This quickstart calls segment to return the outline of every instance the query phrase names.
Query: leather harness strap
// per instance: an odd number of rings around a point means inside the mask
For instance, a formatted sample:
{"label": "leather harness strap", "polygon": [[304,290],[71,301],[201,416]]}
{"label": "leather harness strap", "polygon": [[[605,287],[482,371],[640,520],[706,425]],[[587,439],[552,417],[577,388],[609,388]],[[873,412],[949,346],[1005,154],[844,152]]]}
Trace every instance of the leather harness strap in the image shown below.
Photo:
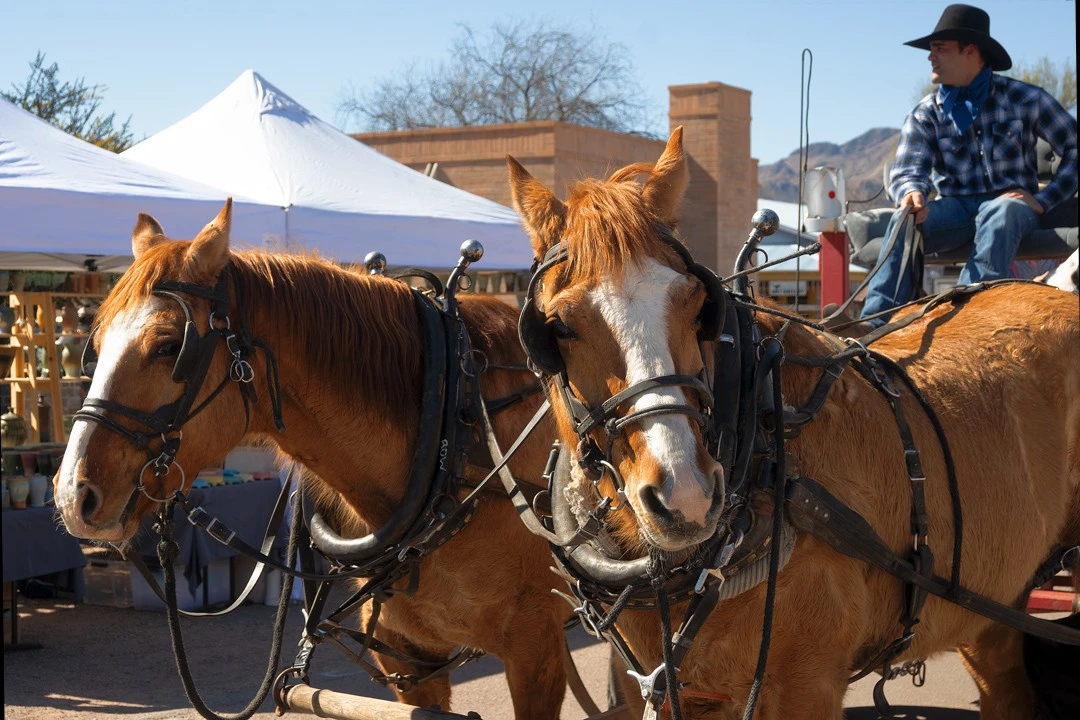
{"label": "leather harness strap", "polygon": [[814,480],[803,476],[790,480],[787,498],[788,514],[796,528],[823,540],[840,553],[868,563],[904,581],[966,609],[1030,635],[1055,642],[1080,646],[1080,631],[1039,619],[974,593],[963,587],[953,590],[945,579],[938,576],[927,577],[892,551],[863,517],[840,501]]}

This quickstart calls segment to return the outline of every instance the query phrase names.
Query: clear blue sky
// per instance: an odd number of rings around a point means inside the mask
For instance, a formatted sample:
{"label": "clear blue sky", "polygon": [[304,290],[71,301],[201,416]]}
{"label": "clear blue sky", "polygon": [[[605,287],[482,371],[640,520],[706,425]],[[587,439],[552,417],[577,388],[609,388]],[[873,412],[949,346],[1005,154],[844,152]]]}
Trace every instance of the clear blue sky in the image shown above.
{"label": "clear blue sky", "polygon": [[[200,107],[248,67],[256,70],[322,119],[335,124],[337,103],[351,84],[362,88],[407,66],[443,60],[460,21],[483,31],[498,19],[539,18],[594,28],[608,40],[626,45],[652,109],[662,121],[653,131],[666,133],[667,85],[717,81],[752,90],[752,153],[764,164],[779,159],[799,147],[800,51],[809,47],[814,55],[809,129],[811,141],[844,142],[875,126],[899,126],[929,74],[926,53],[901,44],[931,32],[948,0],[715,0],[711,2],[590,2],[558,0],[530,4],[503,0],[337,2],[217,1],[164,2],[105,0],[97,2],[1,2],[0,88],[25,80],[28,63],[39,49],[59,65],[62,77],[107,85],[104,108],[131,119],[136,138],[152,135]],[[1076,3],[1072,0],[983,0],[978,4],[991,14],[991,32],[1020,64],[1046,56],[1059,63],[1076,60]]]}

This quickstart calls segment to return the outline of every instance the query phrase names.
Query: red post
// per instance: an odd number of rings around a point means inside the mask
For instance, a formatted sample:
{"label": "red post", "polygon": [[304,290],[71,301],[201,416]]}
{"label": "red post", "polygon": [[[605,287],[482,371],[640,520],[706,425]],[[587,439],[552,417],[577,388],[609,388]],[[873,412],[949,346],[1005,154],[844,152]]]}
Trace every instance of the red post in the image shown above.
{"label": "red post", "polygon": [[831,303],[841,304],[848,298],[850,285],[849,276],[849,253],[847,237],[845,232],[821,232],[819,238],[822,248],[819,254],[820,294],[820,302],[822,307]]}

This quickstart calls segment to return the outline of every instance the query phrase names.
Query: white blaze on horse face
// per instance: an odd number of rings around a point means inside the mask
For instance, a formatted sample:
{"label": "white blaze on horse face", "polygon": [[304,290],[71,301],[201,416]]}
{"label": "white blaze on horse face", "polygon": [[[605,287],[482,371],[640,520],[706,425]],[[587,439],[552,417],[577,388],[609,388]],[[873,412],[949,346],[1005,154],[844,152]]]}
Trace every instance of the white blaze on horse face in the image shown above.
{"label": "white blaze on horse face", "polygon": [[[590,294],[590,298],[606,321],[625,358],[627,386],[654,377],[677,373],[668,343],[667,310],[672,287],[685,280],[683,275],[653,259],[648,259],[639,266],[626,268],[622,284],[604,282]],[[685,522],[706,525],[713,495],[713,477],[703,473],[697,462],[698,439],[692,430],[688,416],[682,413],[670,413],[643,420],[639,424],[649,451],[666,473],[663,486],[659,488],[659,498],[668,509],[680,512]],[[643,393],[634,400],[634,409],[639,410],[666,404],[687,405],[687,400],[681,388],[671,386]],[[636,511],[641,512],[637,493],[627,493]]]}
{"label": "white blaze on horse face", "polygon": [[[101,330],[103,341],[87,398],[108,399],[114,385],[119,364],[151,316],[162,307],[162,302],[156,298],[152,298],[139,308],[120,313],[108,327]],[[55,493],[57,506],[64,514],[65,522],[72,520],[81,524],[81,518],[75,508],[79,478],[86,479],[84,464],[90,440],[95,432],[110,432],[100,429],[95,422],[79,421],[74,423],[62,463],[62,472],[56,484]]]}

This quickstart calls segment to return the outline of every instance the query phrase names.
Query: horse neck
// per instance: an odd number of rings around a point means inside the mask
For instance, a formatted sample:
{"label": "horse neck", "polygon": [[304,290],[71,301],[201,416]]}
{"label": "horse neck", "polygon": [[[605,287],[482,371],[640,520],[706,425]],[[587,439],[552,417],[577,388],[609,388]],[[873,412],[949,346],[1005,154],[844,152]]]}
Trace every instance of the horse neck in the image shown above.
{"label": "horse neck", "polygon": [[[262,386],[253,430],[269,436],[288,455],[305,466],[344,497],[365,523],[376,525],[384,521],[401,500],[417,430],[420,374],[419,328],[411,293],[405,286],[388,280],[364,277],[326,266],[291,261],[286,267],[267,262],[271,274],[244,272],[242,307],[252,335],[265,343],[276,356],[282,400],[282,414],[287,433],[275,430],[270,403]],[[261,373],[271,369],[260,351]]]}

